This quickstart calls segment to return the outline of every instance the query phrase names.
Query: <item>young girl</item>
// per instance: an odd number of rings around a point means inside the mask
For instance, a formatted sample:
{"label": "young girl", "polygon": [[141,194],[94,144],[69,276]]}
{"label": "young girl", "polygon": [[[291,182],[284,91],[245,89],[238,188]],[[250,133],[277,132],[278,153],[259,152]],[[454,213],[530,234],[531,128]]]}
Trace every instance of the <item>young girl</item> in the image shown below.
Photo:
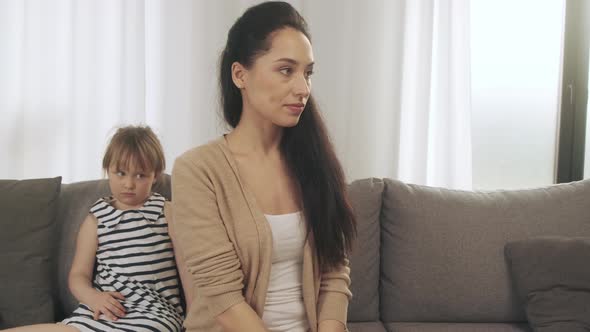
{"label": "young girl", "polygon": [[112,196],[99,199],[90,209],[90,213],[80,227],[75,254],[69,276],[69,286],[72,293],[81,302],[72,316],[57,324],[44,324],[17,328],[10,331],[182,331],[183,312],[180,299],[180,290],[174,253],[164,212],[165,198],[150,190],[165,168],[165,159],[159,140],[150,128],[130,126],[118,129],[109,144],[103,159],[103,168],[108,176]]}

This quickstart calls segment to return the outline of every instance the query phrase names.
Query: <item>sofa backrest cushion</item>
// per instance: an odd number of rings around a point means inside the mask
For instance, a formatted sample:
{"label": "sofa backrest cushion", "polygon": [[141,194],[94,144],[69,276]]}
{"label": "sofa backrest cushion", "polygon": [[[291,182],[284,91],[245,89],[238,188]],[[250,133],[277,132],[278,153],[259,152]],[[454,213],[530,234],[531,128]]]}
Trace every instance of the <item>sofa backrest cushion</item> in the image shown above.
{"label": "sofa backrest cushion", "polygon": [[52,322],[54,317],[54,292],[55,274],[53,269],[55,262],[54,255],[56,244],[55,236],[56,232],[55,221],[61,182],[61,177],[56,178],[17,180],[0,180],[0,242],[2,246],[0,253],[0,329],[29,324]]}
{"label": "sofa backrest cushion", "polygon": [[450,190],[407,184],[395,180],[385,179],[382,217],[381,270],[381,319],[386,322],[405,321],[455,322],[516,322],[525,320],[525,315],[510,280],[504,255],[504,247],[507,242],[540,236],[590,236],[590,180],[535,189],[486,192],[473,192]]}
{"label": "sofa backrest cushion", "polygon": [[[75,250],[77,236],[79,227],[87,215],[92,204],[102,197],[110,196],[110,190],[108,184],[108,180],[95,180],[68,184],[62,184],[62,186],[57,217],[60,230],[60,238],[58,252],[58,270],[57,274],[58,280],[58,292],[59,306],[58,319],[66,318],[77,306],[78,302],[71,294],[68,288],[68,276]],[[168,199],[171,199],[170,182],[170,176],[165,173],[152,190],[161,194]]]}
{"label": "sofa backrest cushion", "polygon": [[380,259],[379,255],[380,249],[380,216],[383,187],[383,183],[381,179],[370,178],[356,181],[350,184],[348,188],[352,206],[357,220],[357,238],[354,249],[350,258],[351,270],[351,289],[353,297],[349,305],[348,320],[354,322],[379,321],[379,271]]}

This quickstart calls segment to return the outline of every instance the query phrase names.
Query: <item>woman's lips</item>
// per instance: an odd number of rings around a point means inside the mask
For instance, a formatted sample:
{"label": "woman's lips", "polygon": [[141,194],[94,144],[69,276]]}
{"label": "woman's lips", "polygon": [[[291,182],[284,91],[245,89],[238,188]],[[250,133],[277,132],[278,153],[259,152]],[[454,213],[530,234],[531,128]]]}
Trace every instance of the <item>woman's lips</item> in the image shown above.
{"label": "woman's lips", "polygon": [[304,109],[305,105],[303,104],[288,104],[286,105],[285,105],[289,111],[293,114],[298,115],[302,113]]}

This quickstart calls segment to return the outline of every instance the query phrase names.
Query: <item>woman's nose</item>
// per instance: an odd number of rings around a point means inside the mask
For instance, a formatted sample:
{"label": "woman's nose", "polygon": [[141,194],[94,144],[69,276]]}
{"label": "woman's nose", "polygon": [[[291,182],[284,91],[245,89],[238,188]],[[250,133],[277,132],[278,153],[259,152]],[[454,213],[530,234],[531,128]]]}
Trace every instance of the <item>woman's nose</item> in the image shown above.
{"label": "woman's nose", "polygon": [[305,98],[309,97],[310,91],[310,83],[308,79],[305,75],[300,75],[302,76],[297,77],[294,84],[294,93],[298,96],[304,97]]}

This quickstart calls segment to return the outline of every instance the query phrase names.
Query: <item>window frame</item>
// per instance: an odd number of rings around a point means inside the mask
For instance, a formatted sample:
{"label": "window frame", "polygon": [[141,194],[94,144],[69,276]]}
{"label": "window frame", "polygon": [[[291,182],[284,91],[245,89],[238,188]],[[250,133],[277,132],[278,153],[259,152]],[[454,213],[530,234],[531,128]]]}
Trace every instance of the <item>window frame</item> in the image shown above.
{"label": "window frame", "polygon": [[561,97],[557,152],[558,157],[556,161],[556,183],[565,183],[584,179],[584,171],[586,128],[588,100],[588,70],[590,39],[590,1],[584,0],[566,0],[566,5],[562,72]]}

